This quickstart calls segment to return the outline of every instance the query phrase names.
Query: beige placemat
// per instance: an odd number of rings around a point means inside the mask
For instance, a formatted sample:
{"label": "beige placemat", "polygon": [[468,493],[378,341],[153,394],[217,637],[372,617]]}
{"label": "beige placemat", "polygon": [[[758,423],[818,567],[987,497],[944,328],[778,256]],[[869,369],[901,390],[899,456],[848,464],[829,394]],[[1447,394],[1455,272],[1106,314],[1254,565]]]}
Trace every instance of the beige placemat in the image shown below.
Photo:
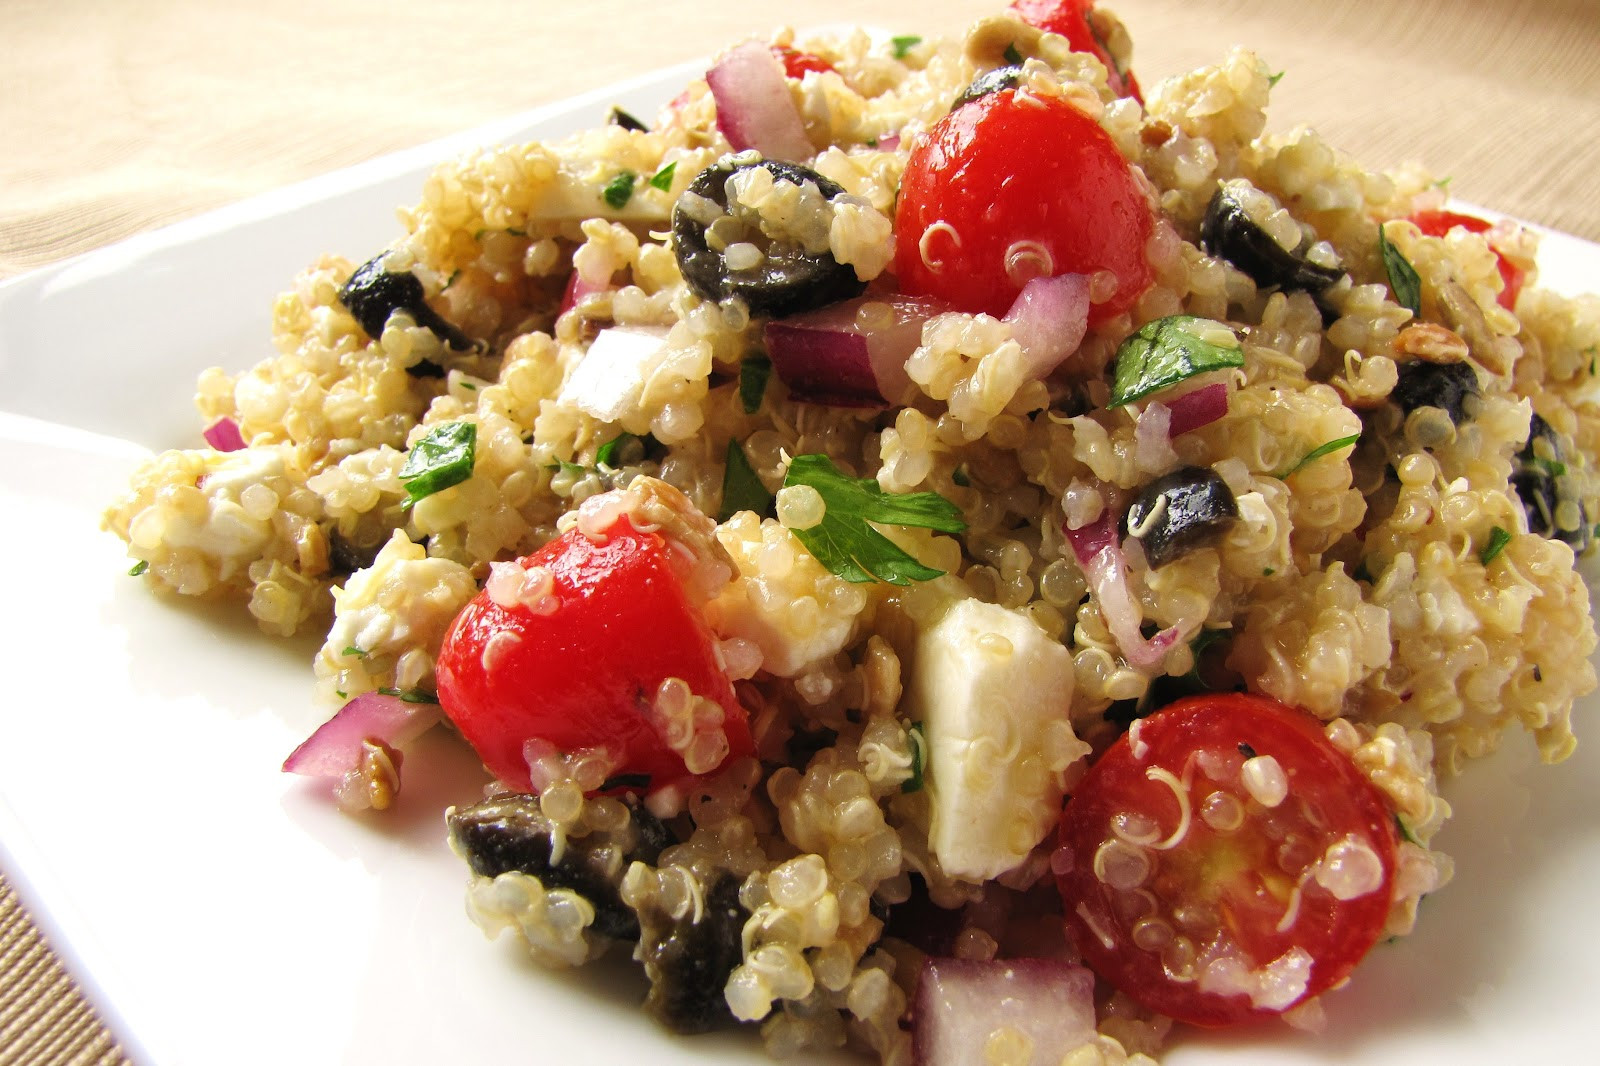
{"label": "beige placemat", "polygon": [[[786,23],[869,22],[899,34],[950,32],[1001,6],[1000,0],[823,0],[807,4],[609,0],[604,6],[479,0],[465,6],[398,0],[379,5],[341,0],[275,0],[270,5],[215,4],[199,0],[6,0],[0,17],[0,276],[21,272],[259,192],[711,51],[741,36]],[[1135,68],[1145,82],[1219,58],[1232,43],[1248,44],[1285,75],[1274,95],[1272,126],[1310,123],[1371,167],[1421,159],[1462,198],[1598,241],[1600,232],[1600,0],[1105,0],[1128,23],[1136,41]],[[0,880],[0,1066],[50,1066],[123,1061],[29,924],[10,889]]]}

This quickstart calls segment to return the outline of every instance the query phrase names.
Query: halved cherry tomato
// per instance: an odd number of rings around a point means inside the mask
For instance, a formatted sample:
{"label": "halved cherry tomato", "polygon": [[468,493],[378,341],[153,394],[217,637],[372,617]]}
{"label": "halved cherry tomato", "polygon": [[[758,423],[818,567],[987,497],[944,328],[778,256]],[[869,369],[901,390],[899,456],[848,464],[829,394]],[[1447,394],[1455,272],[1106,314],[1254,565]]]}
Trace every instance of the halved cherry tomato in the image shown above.
{"label": "halved cherry tomato", "polygon": [[681,678],[695,694],[721,706],[721,722],[708,726],[723,731],[731,757],[754,753],[747,718],[715,656],[712,635],[669,564],[669,545],[659,533],[639,532],[625,515],[593,541],[576,527],[515,564],[525,571],[539,566],[551,575],[550,601],[496,603],[487,588],[456,617],[444,639],[437,666],[438,695],[443,710],[499,780],[522,791],[531,785],[524,747],[529,740],[544,740],[563,753],[605,747],[615,776],[624,776],[642,792],[692,776],[652,707],[663,680]]}
{"label": "halved cherry tomato", "polygon": [[1014,0],[1010,8],[1027,24],[1065,37],[1073,50],[1094,54],[1107,69],[1109,83],[1117,95],[1132,98],[1143,104],[1143,98],[1138,84],[1131,71],[1120,71],[1104,42],[1095,31],[1089,16],[1095,0]]}
{"label": "halved cherry tomato", "polygon": [[[1446,211],[1428,210],[1416,212],[1410,219],[1424,235],[1442,237],[1452,229],[1463,228],[1474,233],[1485,233],[1493,227],[1491,222],[1475,216]],[[1508,310],[1514,310],[1517,298],[1525,281],[1526,271],[1496,250],[1497,266],[1502,279],[1502,288],[1497,301]]]}
{"label": "halved cherry tomato", "polygon": [[817,55],[799,50],[787,45],[773,45],[771,51],[780,61],[788,78],[802,79],[807,72],[823,73],[836,70],[830,62]]}
{"label": "halved cherry tomato", "polygon": [[1091,967],[1126,994],[1163,1014],[1204,1027],[1287,1010],[1344,979],[1367,952],[1383,929],[1390,906],[1398,843],[1394,816],[1380,792],[1326,736],[1316,718],[1263,696],[1225,694],[1190,697],[1139,721],[1092,766],[1065,808],[1059,830],[1058,880],[1069,930]]}
{"label": "halved cherry tomato", "polygon": [[896,273],[906,294],[934,296],[959,309],[1003,316],[1030,278],[1067,273],[1095,274],[1104,270],[1115,279],[1114,293],[1090,306],[1089,322],[1094,325],[1128,310],[1149,285],[1152,275],[1144,250],[1152,228],[1152,212],[1127,163],[1108,134],[1095,121],[1062,99],[1003,89],[960,106],[935,124],[913,147],[903,177],[896,213]]}

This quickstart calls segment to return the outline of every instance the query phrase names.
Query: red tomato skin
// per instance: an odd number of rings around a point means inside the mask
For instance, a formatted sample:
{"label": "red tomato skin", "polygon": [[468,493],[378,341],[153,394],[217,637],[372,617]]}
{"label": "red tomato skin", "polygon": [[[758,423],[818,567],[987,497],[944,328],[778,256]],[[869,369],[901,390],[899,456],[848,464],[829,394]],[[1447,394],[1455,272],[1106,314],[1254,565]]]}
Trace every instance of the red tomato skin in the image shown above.
{"label": "red tomato skin", "polygon": [[802,79],[807,72],[822,73],[833,71],[836,69],[830,62],[817,55],[799,50],[787,45],[773,45],[770,50],[782,65],[786,76],[798,80]]}
{"label": "red tomato skin", "polygon": [[[1425,236],[1442,237],[1454,228],[1464,228],[1474,233],[1485,233],[1493,227],[1491,222],[1475,216],[1445,211],[1429,210],[1416,212],[1410,219]],[[1498,303],[1509,310],[1515,310],[1516,302],[1526,278],[1526,271],[1495,249],[1498,270],[1502,279],[1502,289],[1498,296]]]}
{"label": "red tomato skin", "polygon": [[[483,591],[458,615],[445,635],[437,667],[438,693],[443,710],[499,781],[519,790],[531,787],[523,745],[530,739],[543,739],[564,753],[604,745],[615,760],[614,773],[650,774],[652,789],[690,776],[681,758],[667,747],[646,714],[660,682],[671,676],[685,680],[696,694],[714,699],[723,707],[731,758],[754,753],[747,718],[713,652],[714,639],[668,563],[666,542],[656,533],[640,533],[625,517],[610,529],[602,545],[573,528],[518,564],[549,569],[561,607],[542,617],[523,607],[502,608]],[[494,655],[493,669],[484,669],[483,651],[497,633],[514,633],[518,641]]]}
{"label": "red tomato skin", "polygon": [[1089,12],[1094,6],[1094,0],[1014,0],[1010,7],[1024,23],[1045,31],[1058,34],[1066,38],[1072,50],[1095,55],[1107,70],[1111,87],[1119,96],[1132,97],[1142,105],[1144,101],[1138,84],[1131,71],[1120,73],[1108,50],[1095,34],[1089,21]]}
{"label": "red tomato skin", "polygon": [[[1190,857],[1183,842],[1171,852],[1178,864],[1188,864],[1178,877],[1201,882],[1195,898],[1214,904],[1235,940],[1258,967],[1299,944],[1314,959],[1301,1003],[1344,980],[1378,939],[1389,913],[1399,842],[1393,813],[1380,792],[1342,752],[1332,746],[1315,717],[1269,698],[1241,693],[1187,697],[1148,717],[1140,731],[1144,757],[1136,758],[1128,734],[1123,735],[1093,765],[1068,802],[1059,827],[1058,842],[1074,856],[1069,870],[1057,876],[1069,932],[1093,970],[1137,1001],[1174,1019],[1205,1027],[1220,1027],[1281,1012],[1253,1006],[1247,996],[1200,992],[1194,982],[1180,983],[1167,977],[1159,954],[1134,947],[1129,928],[1117,919],[1113,897],[1093,873],[1093,852],[1106,837],[1110,815],[1129,806],[1155,809],[1164,831],[1176,823],[1179,808],[1168,786],[1144,778],[1145,769],[1160,765],[1182,779],[1186,754],[1202,749],[1224,752],[1246,743],[1255,753],[1276,757],[1290,781],[1286,810],[1296,795],[1314,791],[1331,840],[1349,833],[1373,848],[1385,870],[1381,888],[1341,903],[1325,892],[1304,896],[1299,917],[1282,933],[1275,926],[1285,913],[1280,881],[1276,892],[1258,868],[1238,869],[1238,853],[1259,842],[1247,840],[1234,850],[1201,820],[1196,803],[1190,833],[1201,847]],[[1109,948],[1098,934],[1107,933],[1114,943]],[[1133,794],[1140,798],[1133,804],[1120,803]]]}
{"label": "red tomato skin", "polygon": [[[1153,274],[1144,255],[1154,220],[1147,199],[1109,135],[1092,119],[1062,99],[1019,94],[1009,88],[974,100],[943,117],[911,150],[896,208],[896,271],[903,293],[936,297],[961,310],[1004,316],[1029,278],[1008,275],[1007,252],[1016,242],[1035,241],[1049,252],[1053,274],[1110,271],[1119,281],[1111,299],[1091,306],[1088,320],[1094,326],[1129,310],[1149,285]],[[941,222],[957,231],[959,247],[944,229],[929,230]],[[923,258],[924,234],[932,264]]]}

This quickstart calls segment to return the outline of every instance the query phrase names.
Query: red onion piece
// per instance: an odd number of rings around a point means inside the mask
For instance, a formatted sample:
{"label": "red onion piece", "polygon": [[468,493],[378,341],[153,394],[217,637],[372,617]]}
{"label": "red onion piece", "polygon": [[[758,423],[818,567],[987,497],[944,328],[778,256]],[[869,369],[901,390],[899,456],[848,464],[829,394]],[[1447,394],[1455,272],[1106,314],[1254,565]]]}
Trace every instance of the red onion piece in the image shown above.
{"label": "red onion piece", "polygon": [[1225,383],[1217,382],[1194,390],[1165,402],[1170,412],[1169,439],[1202,427],[1223,417],[1229,409],[1228,389]]}
{"label": "red onion piece", "polygon": [[220,452],[231,452],[245,449],[247,445],[236,422],[232,418],[223,417],[203,431],[203,437],[212,448]]}
{"label": "red onion piece", "polygon": [[1142,611],[1128,584],[1127,562],[1120,546],[1117,518],[1108,511],[1095,521],[1077,530],[1066,529],[1065,534],[1084,573],[1103,620],[1127,662],[1136,669],[1147,670],[1157,667],[1182,634],[1175,625],[1147,639],[1142,634]]}
{"label": "red onion piece", "polygon": [[336,780],[360,770],[364,741],[375,741],[395,750],[407,745],[440,720],[440,712],[436,704],[408,702],[397,696],[371,692],[353,697],[332,718],[317,729],[288,756],[282,767],[285,772]]}
{"label": "red onion piece", "polygon": [[894,151],[900,146],[901,140],[901,135],[898,131],[882,135],[877,138],[875,147],[882,151]]}
{"label": "red onion piece", "polygon": [[1094,977],[1086,968],[1056,959],[1027,958],[986,960],[929,958],[920,977],[913,1007],[913,1066],[965,1066],[990,1061],[984,1050],[992,1032],[1003,1025],[1018,1030],[1030,1040],[1035,1051],[1030,1061],[1055,1063],[1095,1037]]}
{"label": "red onion piece", "polygon": [[948,308],[931,299],[892,294],[883,296],[864,296],[768,323],[763,336],[776,374],[799,401],[858,407],[902,402],[912,386],[904,366],[920,342],[924,322]]}
{"label": "red onion piece", "polygon": [[1012,336],[1022,347],[1030,380],[1045,377],[1077,350],[1086,332],[1090,305],[1088,278],[1079,274],[1062,274],[1049,277],[1034,277],[1027,282],[1004,318],[1011,327]]}
{"label": "red onion piece", "polygon": [[563,314],[579,304],[583,299],[591,294],[608,291],[612,288],[609,280],[600,284],[591,283],[584,279],[580,271],[574,270],[570,277],[564,292],[558,314]]}
{"label": "red onion piece", "polygon": [[808,159],[815,154],[792,96],[782,66],[766,46],[750,40],[726,53],[707,73],[707,82],[716,104],[718,127],[736,151],[754,148],[767,158],[796,162]]}

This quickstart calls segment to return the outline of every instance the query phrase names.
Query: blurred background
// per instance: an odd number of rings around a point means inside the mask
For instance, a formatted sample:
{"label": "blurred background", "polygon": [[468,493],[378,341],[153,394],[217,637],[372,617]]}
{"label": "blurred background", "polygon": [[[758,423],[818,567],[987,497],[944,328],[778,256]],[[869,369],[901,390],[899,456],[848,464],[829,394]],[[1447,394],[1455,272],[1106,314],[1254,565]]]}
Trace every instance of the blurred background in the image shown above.
{"label": "blurred background", "polygon": [[[0,277],[15,275],[244,198],[692,58],[784,24],[805,28],[862,21],[896,34],[950,34],[1001,6],[1000,0],[816,0],[802,5],[750,0],[609,0],[603,5],[524,0],[477,0],[451,5],[415,0],[274,0],[269,4],[217,3],[213,0],[3,0],[0,23]],[[1251,47],[1285,75],[1273,95],[1271,128],[1310,124],[1372,168],[1420,159],[1457,197],[1595,241],[1600,232],[1600,0],[1322,0],[1315,5],[1269,0],[1103,0],[1126,23],[1134,39],[1134,69],[1147,89],[1166,76],[1215,61],[1235,43]],[[115,1042],[81,1000],[9,885],[0,879],[0,1066],[121,1063]]]}

